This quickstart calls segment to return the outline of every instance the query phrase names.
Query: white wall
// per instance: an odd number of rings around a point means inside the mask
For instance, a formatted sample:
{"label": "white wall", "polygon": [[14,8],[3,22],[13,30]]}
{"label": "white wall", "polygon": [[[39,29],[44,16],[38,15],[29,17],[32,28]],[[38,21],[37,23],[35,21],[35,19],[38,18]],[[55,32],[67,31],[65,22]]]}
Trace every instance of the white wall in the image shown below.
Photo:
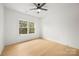
{"label": "white wall", "polygon": [[3,30],[4,26],[3,28],[4,24],[4,13],[3,6],[4,5],[0,4],[0,55],[4,47],[4,45],[3,40],[4,42],[3,38],[4,40],[3,34]]}
{"label": "white wall", "polygon": [[72,47],[79,48],[79,4],[68,4],[64,3],[66,4],[49,4],[48,7],[48,15],[46,17],[42,19],[43,21],[42,25],[43,23],[43,28],[42,26],[43,30],[43,37],[50,40],[58,42],[62,44],[64,44]]}
{"label": "white wall", "polygon": [[[5,45],[13,44],[14,43],[23,41],[28,40],[35,38],[37,38],[41,36],[40,31],[41,33],[40,28],[41,27],[40,24],[41,23],[40,19],[29,15],[25,14],[19,12],[5,7]],[[19,35],[19,21],[20,19],[24,19],[28,21],[31,21],[35,23],[35,33],[33,34]]]}

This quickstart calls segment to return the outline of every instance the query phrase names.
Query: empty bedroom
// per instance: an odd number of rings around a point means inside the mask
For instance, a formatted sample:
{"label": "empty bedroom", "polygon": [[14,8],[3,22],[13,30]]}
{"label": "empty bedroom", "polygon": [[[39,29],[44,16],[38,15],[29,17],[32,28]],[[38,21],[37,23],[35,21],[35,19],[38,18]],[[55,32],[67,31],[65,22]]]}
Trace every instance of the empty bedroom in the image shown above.
{"label": "empty bedroom", "polygon": [[3,56],[78,56],[79,54],[79,3],[0,3],[0,55]]}

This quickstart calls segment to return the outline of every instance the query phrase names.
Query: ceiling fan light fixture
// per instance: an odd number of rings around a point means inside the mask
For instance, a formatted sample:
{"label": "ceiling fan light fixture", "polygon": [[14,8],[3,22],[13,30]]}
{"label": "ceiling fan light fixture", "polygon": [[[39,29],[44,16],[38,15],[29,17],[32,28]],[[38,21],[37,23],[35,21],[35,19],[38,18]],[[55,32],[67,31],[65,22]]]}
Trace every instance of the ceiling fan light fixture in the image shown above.
{"label": "ceiling fan light fixture", "polygon": [[36,10],[38,14],[39,13],[41,12],[41,9],[38,9]]}

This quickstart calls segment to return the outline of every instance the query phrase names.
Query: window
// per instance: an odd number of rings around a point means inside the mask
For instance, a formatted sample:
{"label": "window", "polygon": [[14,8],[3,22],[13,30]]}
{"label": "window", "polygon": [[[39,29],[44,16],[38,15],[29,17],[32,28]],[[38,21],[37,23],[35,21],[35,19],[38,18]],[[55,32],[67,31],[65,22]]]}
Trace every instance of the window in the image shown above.
{"label": "window", "polygon": [[29,33],[34,33],[35,28],[34,27],[34,23],[33,22],[29,22]]}
{"label": "window", "polygon": [[20,20],[19,23],[19,34],[25,34],[34,33],[35,31],[34,24],[35,23],[31,22]]}
{"label": "window", "polygon": [[19,34],[27,34],[27,21],[21,21],[20,19],[19,24]]}

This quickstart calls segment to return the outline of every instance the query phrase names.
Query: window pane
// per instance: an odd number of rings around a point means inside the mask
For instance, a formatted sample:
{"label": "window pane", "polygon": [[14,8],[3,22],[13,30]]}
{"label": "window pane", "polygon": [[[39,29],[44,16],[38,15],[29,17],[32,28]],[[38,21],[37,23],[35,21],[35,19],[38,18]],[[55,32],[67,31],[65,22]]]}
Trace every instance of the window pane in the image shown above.
{"label": "window pane", "polygon": [[29,33],[34,33],[35,31],[35,29],[33,28],[29,28]]}
{"label": "window pane", "polygon": [[33,22],[29,22],[29,28],[34,28],[34,23]]}
{"label": "window pane", "polygon": [[20,20],[19,23],[20,28],[25,28],[23,27],[27,28],[27,21],[24,21]]}
{"label": "window pane", "polygon": [[19,34],[27,34],[27,28],[19,28]]}

